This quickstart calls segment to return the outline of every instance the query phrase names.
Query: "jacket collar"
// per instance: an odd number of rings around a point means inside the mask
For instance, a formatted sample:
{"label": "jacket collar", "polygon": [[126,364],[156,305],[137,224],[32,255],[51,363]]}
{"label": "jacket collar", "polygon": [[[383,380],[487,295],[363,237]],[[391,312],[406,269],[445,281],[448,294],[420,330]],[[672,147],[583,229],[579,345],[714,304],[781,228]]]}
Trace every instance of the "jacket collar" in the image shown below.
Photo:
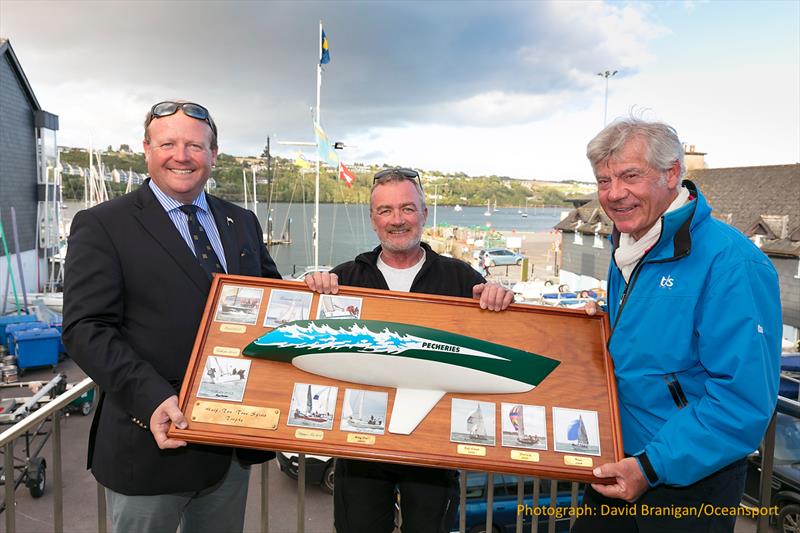
{"label": "jacket collar", "polygon": [[[432,250],[428,244],[424,242],[420,242],[420,245],[425,252],[425,261],[420,271],[417,275],[416,279],[419,279],[431,266],[438,259],[438,254]],[[377,271],[377,261],[383,247],[379,244],[377,247],[370,251],[358,255],[355,260],[357,262],[367,264],[376,269]]]}
{"label": "jacket collar", "polygon": [[[657,242],[646,256],[648,261],[676,259],[688,255],[691,251],[691,230],[704,219],[710,217],[711,209],[695,184],[688,180],[683,180],[682,185],[689,189],[692,200],[683,206],[662,216],[662,234]],[[620,232],[614,226],[611,237],[614,251],[619,245],[619,238]]]}
{"label": "jacket collar", "polygon": [[210,289],[210,281],[204,269],[189,249],[172,222],[163,207],[150,188],[148,179],[136,192],[134,216],[145,230],[153,239],[159,243],[185,273],[190,280],[203,292],[207,293]]}

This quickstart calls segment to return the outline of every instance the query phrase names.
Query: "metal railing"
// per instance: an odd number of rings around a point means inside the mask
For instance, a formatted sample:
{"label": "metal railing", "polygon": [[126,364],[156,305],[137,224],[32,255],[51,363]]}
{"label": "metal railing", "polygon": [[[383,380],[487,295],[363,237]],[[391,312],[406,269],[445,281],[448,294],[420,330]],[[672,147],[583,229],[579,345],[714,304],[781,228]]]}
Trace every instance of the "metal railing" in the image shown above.
{"label": "metal railing", "polygon": [[[63,510],[61,419],[63,408],[95,386],[91,378],[86,378],[69,390],[56,397],[31,414],[0,434],[0,445],[5,455],[5,524],[7,533],[16,533],[15,510],[15,484],[13,480],[14,441],[50,418],[53,430],[52,463],[54,495],[53,500],[53,530],[57,533],[63,532],[64,515]],[[769,506],[771,499],[771,488],[775,435],[775,415],[764,437],[759,502],[760,506]],[[306,465],[305,454],[298,454],[297,533],[303,533],[305,529],[305,511]],[[260,530],[264,533],[269,532],[269,476],[268,462],[260,467]],[[485,489],[486,499],[486,531],[492,531],[494,507],[494,474],[488,472]],[[97,529],[99,533],[107,533],[107,517],[104,487],[97,483]],[[460,533],[466,530],[467,502],[467,472],[461,471],[460,501],[458,523]],[[525,478],[517,476],[517,509],[525,508]],[[532,507],[538,507],[541,494],[541,480],[533,477],[532,490]],[[781,410],[800,414],[800,403],[779,398]],[[554,479],[550,484],[549,507],[558,507],[558,482]],[[570,506],[576,507],[579,503],[578,483],[571,483]],[[542,513],[548,516],[548,533],[554,533],[557,525],[556,513]],[[757,522],[757,533],[768,531],[768,516],[760,516]],[[517,512],[515,532],[522,533],[525,513]],[[534,513],[530,527],[532,533],[539,532],[540,514]],[[570,527],[576,519],[570,515]],[[9,483],[9,473],[12,477]]]}
{"label": "metal railing", "polygon": [[0,434],[0,446],[4,453],[5,497],[5,515],[6,532],[11,533],[16,532],[15,495],[16,485],[14,481],[14,445],[16,440],[31,430],[37,428],[50,417],[52,421],[52,464],[54,493],[53,506],[54,531],[58,533],[63,531],[63,503],[61,437],[61,422],[62,410],[70,403],[78,398],[95,385],[91,378],[86,378],[69,390],[63,393],[1,433]]}

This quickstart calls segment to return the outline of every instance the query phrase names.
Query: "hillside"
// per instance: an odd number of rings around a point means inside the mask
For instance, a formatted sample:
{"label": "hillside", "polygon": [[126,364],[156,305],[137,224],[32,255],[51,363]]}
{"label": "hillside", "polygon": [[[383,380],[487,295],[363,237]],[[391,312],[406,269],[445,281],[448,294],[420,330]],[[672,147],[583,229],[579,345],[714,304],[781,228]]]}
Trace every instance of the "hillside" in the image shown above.
{"label": "hillside", "polygon": [[[593,185],[579,182],[559,182],[523,181],[497,176],[469,176],[463,173],[444,173],[437,171],[423,171],[423,186],[428,202],[432,203],[436,193],[440,205],[486,205],[487,201],[500,207],[518,207],[526,205],[526,198],[529,206],[540,205],[567,206],[569,198],[586,194],[594,189]],[[271,173],[267,172],[266,158],[240,157],[220,153],[211,175],[215,183],[214,194],[231,201],[241,201],[243,197],[243,169],[246,173],[248,197],[252,194],[252,168],[256,168],[257,193],[260,200],[266,200],[269,194],[268,177],[272,177],[272,202],[312,201],[314,193],[314,170],[297,168],[292,160],[272,156]],[[348,188],[332,169],[323,168],[320,181],[320,201],[324,203],[367,203],[374,173],[389,166],[355,164],[351,169],[358,178],[352,188]],[[147,174],[143,153],[107,150],[100,155],[107,173],[115,169]],[[64,199],[83,199],[83,178],[78,175],[63,174]],[[84,149],[64,148],[60,154],[62,164],[87,168],[88,154]],[[112,197],[124,193],[125,184],[108,182]]]}

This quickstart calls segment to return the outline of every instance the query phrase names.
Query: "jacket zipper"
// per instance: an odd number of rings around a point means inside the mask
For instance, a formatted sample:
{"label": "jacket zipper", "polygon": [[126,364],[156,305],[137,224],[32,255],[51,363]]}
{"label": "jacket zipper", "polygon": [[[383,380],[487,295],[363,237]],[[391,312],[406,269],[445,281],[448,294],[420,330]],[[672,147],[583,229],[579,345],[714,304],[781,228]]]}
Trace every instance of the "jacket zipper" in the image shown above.
{"label": "jacket zipper", "polygon": [[665,263],[681,259],[689,255],[689,253],[685,252],[680,255],[658,260],[646,261],[647,254],[659,244],[657,242],[643,257],[635,267],[631,275],[631,280],[625,287],[620,303],[620,307],[610,333],[608,345],[610,347],[611,336],[612,336],[619,321],[626,302],[633,286],[638,278],[641,268],[647,263],[656,264]]}

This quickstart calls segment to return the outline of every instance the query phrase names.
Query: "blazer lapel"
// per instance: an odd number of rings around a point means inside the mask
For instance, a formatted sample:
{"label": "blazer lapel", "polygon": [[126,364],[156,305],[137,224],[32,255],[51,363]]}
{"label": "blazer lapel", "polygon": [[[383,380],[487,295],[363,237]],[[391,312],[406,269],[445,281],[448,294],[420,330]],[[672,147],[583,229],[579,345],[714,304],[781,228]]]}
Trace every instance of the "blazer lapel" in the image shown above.
{"label": "blazer lapel", "polygon": [[186,243],[182,238],[162,206],[151,191],[147,182],[138,189],[139,193],[137,204],[139,210],[134,212],[134,215],[142,226],[163,248],[192,281],[202,292],[207,293],[210,289],[210,281],[205,271],[189,249]]}
{"label": "blazer lapel", "polygon": [[217,198],[207,194],[206,197],[220,235],[220,237],[224,250],[228,274],[240,274],[240,255],[241,251],[237,245],[236,232],[236,220],[232,213],[229,213],[224,204]]}

